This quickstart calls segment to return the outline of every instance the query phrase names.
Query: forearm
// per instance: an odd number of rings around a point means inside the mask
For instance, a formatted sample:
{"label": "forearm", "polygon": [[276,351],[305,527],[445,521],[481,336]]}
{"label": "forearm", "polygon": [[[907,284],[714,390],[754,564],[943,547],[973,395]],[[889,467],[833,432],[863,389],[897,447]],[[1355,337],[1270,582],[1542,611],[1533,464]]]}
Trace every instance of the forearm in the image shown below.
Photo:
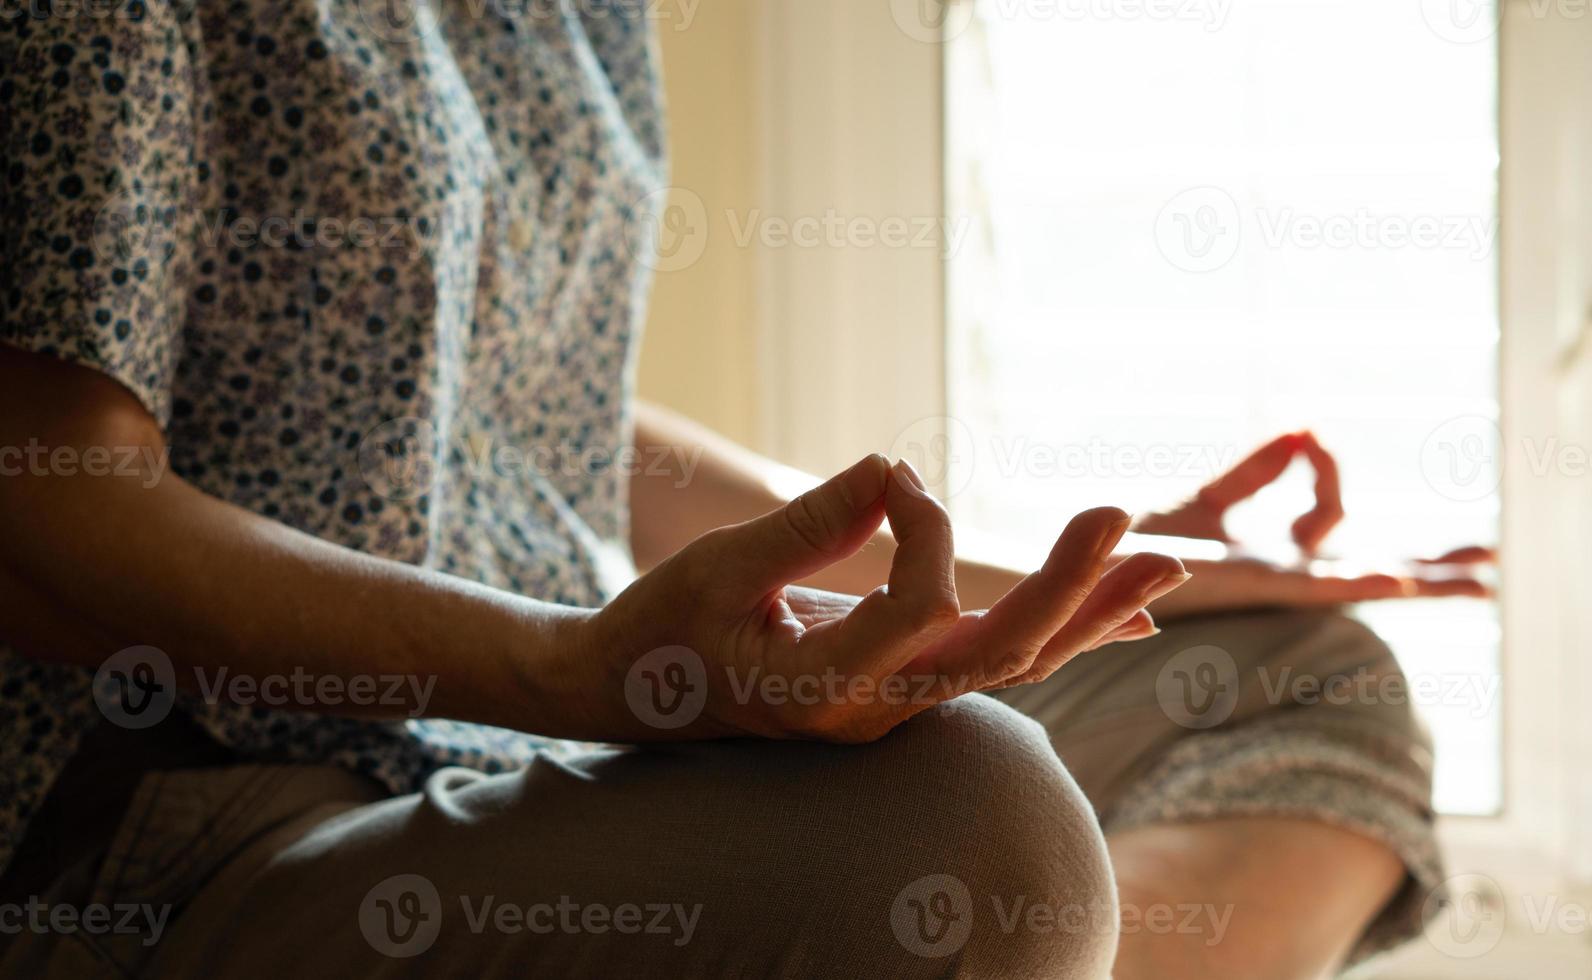
{"label": "forearm", "polygon": [[396,717],[415,712],[559,735],[581,731],[570,637],[584,612],[529,600],[446,575],[340,548],[217,500],[168,475],[154,488],[119,486],[105,478],[41,477],[52,500],[33,499],[13,508],[21,493],[7,494],[7,512],[28,517],[7,527],[10,574],[45,600],[29,604],[37,614],[76,624],[75,639],[57,647],[54,628],[19,638],[24,654],[94,666],[121,646],[152,644],[172,658],[180,684],[194,688],[200,675],[263,678],[301,673],[314,677],[410,677],[427,693],[426,704],[292,704],[298,710]]}
{"label": "forearm", "polygon": [[[200,687],[198,675],[262,678],[295,675],[344,678],[405,676],[428,688],[424,713],[557,735],[590,737],[578,694],[586,669],[575,639],[588,612],[541,603],[439,573],[341,548],[209,496],[166,471],[121,476],[41,473],[15,468],[0,480],[0,533],[4,538],[0,638],[30,658],[95,666],[121,647],[150,644],[168,654],[184,687]],[[94,445],[128,446],[133,439],[159,450],[145,432],[65,432],[63,426],[19,411],[0,422],[0,445],[23,445],[31,439],[80,452]],[[294,703],[292,709],[372,716],[408,716],[421,704],[355,705],[345,698],[334,704]]]}
{"label": "forearm", "polygon": [[761,456],[680,415],[649,403],[637,402],[634,443],[641,461],[630,481],[631,544],[637,566],[646,571],[711,529],[745,521],[769,512],[820,481],[815,478]]}

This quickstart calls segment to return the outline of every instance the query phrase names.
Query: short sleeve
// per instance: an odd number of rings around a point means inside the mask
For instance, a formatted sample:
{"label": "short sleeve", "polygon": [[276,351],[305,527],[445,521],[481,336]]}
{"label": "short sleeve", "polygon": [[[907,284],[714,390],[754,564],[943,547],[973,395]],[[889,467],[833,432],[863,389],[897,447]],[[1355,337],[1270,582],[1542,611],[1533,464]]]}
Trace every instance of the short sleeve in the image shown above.
{"label": "short sleeve", "polygon": [[131,390],[164,428],[170,419],[173,375],[179,355],[197,215],[196,84],[183,21],[165,0],[121,0],[106,17],[105,5],[73,0],[56,8],[40,2],[17,17],[0,18],[0,328],[0,341],[98,369]]}

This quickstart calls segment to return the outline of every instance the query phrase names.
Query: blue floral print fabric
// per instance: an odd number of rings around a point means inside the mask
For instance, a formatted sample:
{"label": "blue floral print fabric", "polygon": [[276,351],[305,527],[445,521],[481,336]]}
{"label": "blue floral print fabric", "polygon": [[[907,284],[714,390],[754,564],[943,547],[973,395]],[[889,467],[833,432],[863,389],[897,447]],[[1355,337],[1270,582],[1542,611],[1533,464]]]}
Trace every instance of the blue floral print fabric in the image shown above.
{"label": "blue floral print fabric", "polygon": [[[613,459],[628,437],[627,399],[649,271],[634,237],[638,206],[664,184],[658,64],[642,4],[481,3],[477,0],[87,0],[35,2],[0,19],[0,341],[97,369],[131,390],[166,431],[170,470],[210,494],[334,543],[559,603],[598,605],[623,585],[629,569],[624,481]],[[186,696],[178,707],[242,756],[340,764],[407,792],[440,764],[492,771],[524,764],[542,743],[514,732],[438,721],[378,724]],[[0,647],[0,867],[86,729],[100,722],[91,670],[28,659]]]}

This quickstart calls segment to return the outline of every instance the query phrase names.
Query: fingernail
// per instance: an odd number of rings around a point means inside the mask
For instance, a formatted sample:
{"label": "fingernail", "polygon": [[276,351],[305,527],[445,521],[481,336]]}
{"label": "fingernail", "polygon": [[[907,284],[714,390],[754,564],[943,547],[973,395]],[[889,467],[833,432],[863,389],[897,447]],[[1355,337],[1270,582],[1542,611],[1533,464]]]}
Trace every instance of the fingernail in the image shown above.
{"label": "fingernail", "polygon": [[1146,630],[1131,630],[1121,626],[1106,637],[1108,642],[1130,641],[1149,638],[1161,634],[1161,629],[1157,626],[1153,625]]}
{"label": "fingernail", "polygon": [[1162,578],[1144,590],[1142,594],[1141,602],[1146,604],[1158,598],[1167,594],[1192,578],[1192,574],[1184,571],[1171,574]]}
{"label": "fingernail", "polygon": [[1108,524],[1097,546],[1097,553],[1101,558],[1110,553],[1118,544],[1132,522],[1133,517],[1129,515]]}
{"label": "fingernail", "polygon": [[849,506],[856,510],[871,505],[885,491],[883,474],[889,465],[887,459],[875,452],[855,464],[843,475],[839,484],[839,490]]}
{"label": "fingernail", "polygon": [[932,499],[925,484],[913,466],[903,457],[895,465],[892,470],[903,490],[924,499]]}

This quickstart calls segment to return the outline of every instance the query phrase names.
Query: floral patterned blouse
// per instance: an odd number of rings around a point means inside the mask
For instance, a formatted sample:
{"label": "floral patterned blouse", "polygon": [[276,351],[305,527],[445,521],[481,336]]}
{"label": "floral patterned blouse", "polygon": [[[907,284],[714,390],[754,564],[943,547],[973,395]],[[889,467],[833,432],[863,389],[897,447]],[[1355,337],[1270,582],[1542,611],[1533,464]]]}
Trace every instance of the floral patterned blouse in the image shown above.
{"label": "floral patterned blouse", "polygon": [[[166,429],[170,469],[203,491],[332,542],[563,604],[598,605],[630,576],[624,490],[614,451],[626,441],[633,352],[649,278],[635,229],[662,179],[663,147],[657,61],[644,5],[388,0],[35,0],[0,17],[0,341],[89,366],[119,380]],[[175,706],[243,756],[344,765],[405,793],[443,763],[495,771],[524,764],[541,743],[513,732],[439,721],[364,722],[182,697]],[[101,722],[92,670],[34,662],[0,646],[0,868],[85,730]]]}

